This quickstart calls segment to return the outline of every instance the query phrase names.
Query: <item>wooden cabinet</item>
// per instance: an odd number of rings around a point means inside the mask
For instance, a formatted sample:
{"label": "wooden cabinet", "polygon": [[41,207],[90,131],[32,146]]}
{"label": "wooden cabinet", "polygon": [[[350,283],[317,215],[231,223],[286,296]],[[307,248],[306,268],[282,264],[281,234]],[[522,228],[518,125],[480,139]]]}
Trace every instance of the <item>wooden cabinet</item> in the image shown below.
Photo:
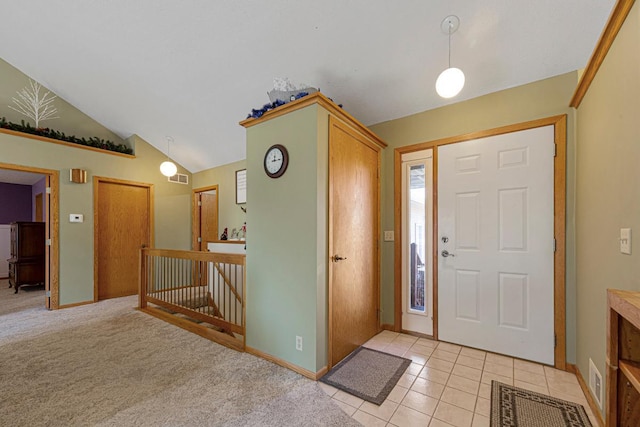
{"label": "wooden cabinet", "polygon": [[636,427],[640,425],[640,292],[613,290],[608,290],[608,334],[607,357],[607,427]]}
{"label": "wooden cabinet", "polygon": [[45,282],[45,223],[41,222],[15,222],[11,224],[11,257],[9,260],[9,285],[15,287],[15,293],[17,293],[20,286],[30,284],[39,284]]}

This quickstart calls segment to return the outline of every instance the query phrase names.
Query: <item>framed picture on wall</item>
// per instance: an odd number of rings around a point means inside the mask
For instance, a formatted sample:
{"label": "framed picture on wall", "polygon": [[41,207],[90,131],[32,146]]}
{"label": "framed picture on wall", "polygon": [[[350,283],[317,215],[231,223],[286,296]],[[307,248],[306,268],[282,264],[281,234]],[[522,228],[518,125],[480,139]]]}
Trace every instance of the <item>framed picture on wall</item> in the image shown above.
{"label": "framed picture on wall", "polygon": [[246,177],[246,169],[236,171],[236,181],[235,185],[236,189],[236,204],[242,204],[246,203],[246,184],[247,186]]}

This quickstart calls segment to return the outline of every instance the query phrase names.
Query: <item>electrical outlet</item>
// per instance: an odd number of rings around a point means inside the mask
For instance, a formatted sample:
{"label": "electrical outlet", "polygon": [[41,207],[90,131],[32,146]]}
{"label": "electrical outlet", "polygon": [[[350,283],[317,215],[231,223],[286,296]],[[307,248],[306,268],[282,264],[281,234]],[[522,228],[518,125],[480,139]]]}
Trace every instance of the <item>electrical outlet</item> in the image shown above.
{"label": "electrical outlet", "polygon": [[300,336],[296,336],[296,350],[299,351],[303,351],[303,338]]}
{"label": "electrical outlet", "polygon": [[383,235],[384,241],[394,241],[394,231],[384,231],[384,237]]}
{"label": "electrical outlet", "polygon": [[599,407],[602,408],[603,395],[602,378],[600,373],[591,359],[589,359],[589,387],[594,398]]}

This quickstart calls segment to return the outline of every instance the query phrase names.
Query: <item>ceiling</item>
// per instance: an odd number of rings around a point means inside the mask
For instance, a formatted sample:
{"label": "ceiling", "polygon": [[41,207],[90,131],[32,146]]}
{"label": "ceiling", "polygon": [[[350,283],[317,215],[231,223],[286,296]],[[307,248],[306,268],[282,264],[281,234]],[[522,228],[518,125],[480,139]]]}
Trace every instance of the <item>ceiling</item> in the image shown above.
{"label": "ceiling", "polygon": [[[540,0],[536,1],[470,0],[321,0],[183,0],[0,0],[3,18],[0,27],[0,57],[38,81],[125,139],[134,133],[166,153],[168,136],[172,136],[171,156],[192,173],[245,158],[245,130],[237,124],[253,109],[264,106],[275,77],[287,77],[294,83],[317,87],[367,126],[585,67],[612,9],[615,0]],[[447,35],[441,31],[441,21],[451,13],[460,17],[460,29],[451,37],[451,63],[466,73],[466,86],[456,98],[444,101],[435,94],[434,83],[439,73],[447,67]]]}
{"label": "ceiling", "polygon": [[38,174],[34,173],[3,169],[0,169],[0,183],[7,183],[25,185],[33,185],[45,177],[45,175]]}

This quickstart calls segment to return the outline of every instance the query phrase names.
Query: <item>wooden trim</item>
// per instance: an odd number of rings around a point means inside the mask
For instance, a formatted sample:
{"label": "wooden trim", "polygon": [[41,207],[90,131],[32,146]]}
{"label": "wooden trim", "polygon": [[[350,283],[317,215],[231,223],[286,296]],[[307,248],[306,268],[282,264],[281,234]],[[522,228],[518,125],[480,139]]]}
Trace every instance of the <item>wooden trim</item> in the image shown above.
{"label": "wooden trim", "polygon": [[[197,250],[198,246],[202,251],[202,244],[205,244],[209,242],[198,242],[197,240],[200,235],[200,210],[198,204],[198,197],[199,193],[215,190],[216,192],[217,216],[219,215],[219,204],[220,196],[218,186],[217,184],[214,185],[192,189],[192,250]],[[219,231],[218,222],[219,218],[217,217],[216,220],[216,235]],[[206,251],[207,247],[203,250]]]}
{"label": "wooden trim", "polygon": [[[554,329],[557,339],[557,345],[554,352],[556,368],[564,370],[566,366],[566,301],[565,297],[566,243],[566,129],[567,115],[559,115],[550,117],[440,139],[396,148],[394,155],[394,204],[395,220],[394,287],[395,331],[401,331],[401,263],[402,251],[401,206],[401,182],[402,154],[433,148],[433,180],[434,208],[433,223],[434,230],[438,229],[437,201],[438,197],[438,183],[437,179],[438,165],[438,147],[444,145],[515,132],[550,125],[554,126],[554,138],[557,149],[557,154],[554,160],[554,230],[556,242],[556,251],[554,255]],[[433,287],[434,314],[433,319],[433,338],[438,340],[438,297],[437,292],[438,286],[437,233],[434,232]]]}
{"label": "wooden trim", "polygon": [[313,372],[284,360],[275,356],[269,354],[257,349],[252,347],[246,346],[245,351],[248,353],[266,360],[293,371],[308,378],[312,380],[316,380],[320,378],[328,372],[328,368],[324,367],[317,372]]}
{"label": "wooden trim", "polygon": [[58,306],[59,309],[63,309],[76,307],[91,304],[92,304],[95,302],[92,300],[88,301],[86,301],[68,304]]}
{"label": "wooden trim", "polygon": [[97,148],[80,144],[77,144],[36,135],[21,132],[8,129],[0,128],[0,133],[36,140],[44,142],[52,143],[69,147],[78,148],[92,151],[107,154],[118,156],[131,159],[135,159],[137,157],[134,155],[107,150]]}
{"label": "wooden trim", "polygon": [[244,351],[243,347],[244,345],[242,341],[220,332],[206,327],[188,320],[174,316],[159,309],[152,307],[147,307],[143,309],[138,308],[137,310],[144,312],[174,325],[232,349],[242,352]]}
{"label": "wooden trim", "polygon": [[556,341],[554,354],[556,369],[566,369],[566,286],[565,281],[566,275],[566,160],[567,119],[565,114],[556,122],[554,128],[554,138],[556,146],[556,156],[554,160],[554,231],[555,243],[554,266],[554,329]]}
{"label": "wooden trim", "polygon": [[[45,304],[46,308],[54,310],[60,308],[59,303],[59,180],[59,171],[55,170],[12,164],[4,163],[0,163],[0,169],[41,174],[45,176],[47,185],[52,191],[45,196],[45,201],[46,217],[46,237],[52,240],[52,245],[48,247],[49,256],[46,259],[46,287],[49,291],[51,296],[47,298]],[[0,129],[2,132],[6,129]]]}
{"label": "wooden trim", "polygon": [[595,48],[584,72],[581,77],[570,103],[570,107],[578,108],[590,86],[605,58],[633,5],[636,0],[618,0],[611,13],[608,21]]}
{"label": "wooden trim", "polygon": [[100,183],[109,183],[147,188],[149,197],[147,202],[149,210],[149,247],[154,248],[154,233],[155,229],[154,220],[154,184],[97,176],[93,176],[93,182],[94,238],[94,302],[98,302],[98,298],[99,294],[98,290],[99,282],[98,268],[99,254],[99,228],[98,211],[99,193],[98,188]]}
{"label": "wooden trim", "polygon": [[306,107],[310,105],[317,104],[328,110],[330,114],[346,122],[353,124],[358,130],[369,138],[382,148],[387,147],[387,144],[374,133],[339,106],[320,92],[317,92],[283,105],[273,110],[267,111],[264,115],[259,118],[250,118],[242,121],[238,124],[246,128],[253,126],[283,115]]}
{"label": "wooden trim", "polygon": [[600,427],[604,427],[605,425],[600,409],[594,399],[590,392],[586,383],[579,369],[576,365],[570,364],[566,364],[567,371],[575,374],[582,390],[585,396],[590,408],[596,419]]}

